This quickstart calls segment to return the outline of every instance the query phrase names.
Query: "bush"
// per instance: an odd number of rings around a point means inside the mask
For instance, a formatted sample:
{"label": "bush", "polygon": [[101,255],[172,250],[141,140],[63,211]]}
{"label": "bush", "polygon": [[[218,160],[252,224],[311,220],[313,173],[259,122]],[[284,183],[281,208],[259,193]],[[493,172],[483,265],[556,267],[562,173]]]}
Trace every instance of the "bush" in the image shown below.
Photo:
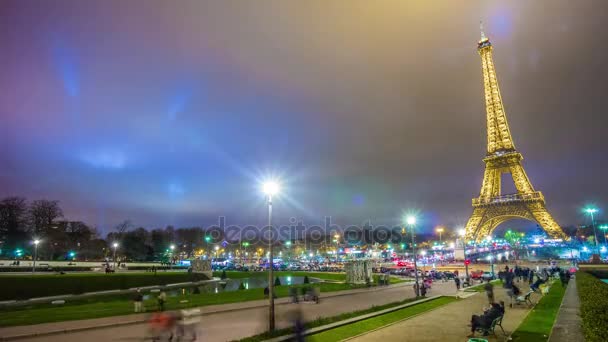
{"label": "bush", "polygon": [[223,280],[225,280],[227,278],[226,273],[226,272],[224,269],[221,274],[221,277],[219,277]]}
{"label": "bush", "polygon": [[310,282],[308,276],[306,275],[303,280],[304,285],[305,284],[309,284]]}
{"label": "bush", "polygon": [[244,290],[246,289],[244,284],[245,283],[241,282],[238,289],[240,290]]}
{"label": "bush", "polygon": [[126,273],[104,274],[76,274],[54,275],[8,275],[0,277],[2,291],[0,291],[0,300],[26,299],[31,298],[90,292],[133,288],[138,287],[169,284],[193,281],[206,280],[206,276],[202,274],[189,274],[185,273],[160,273],[156,275],[152,273]]}
{"label": "bush", "polygon": [[599,279],[587,272],[581,271],[576,273],[576,281],[580,303],[580,310],[582,321],[582,326],[586,341],[594,342],[595,341],[605,341],[608,334],[608,307],[608,284],[604,283]]}
{"label": "bush", "polygon": [[278,276],[275,278],[274,285],[275,286],[281,286],[281,282]]}

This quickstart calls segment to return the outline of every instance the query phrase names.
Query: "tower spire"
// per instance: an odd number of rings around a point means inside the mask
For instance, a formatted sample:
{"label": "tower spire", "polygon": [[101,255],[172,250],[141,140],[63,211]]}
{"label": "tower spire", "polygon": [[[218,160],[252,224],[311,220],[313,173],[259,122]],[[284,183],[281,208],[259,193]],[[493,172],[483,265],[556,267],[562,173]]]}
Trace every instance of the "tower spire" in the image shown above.
{"label": "tower spire", "polygon": [[480,42],[481,41],[487,40],[487,36],[486,38],[483,27],[483,22],[484,21],[480,20],[480,26],[481,38]]}
{"label": "tower spire", "polygon": [[487,154],[490,155],[499,152],[515,151],[515,147],[513,142],[502,101],[492,54],[492,45],[485,35],[481,26],[481,35],[482,39],[478,44],[478,52],[481,57],[482,63],[482,71],[484,84],[485,102],[487,117]]}

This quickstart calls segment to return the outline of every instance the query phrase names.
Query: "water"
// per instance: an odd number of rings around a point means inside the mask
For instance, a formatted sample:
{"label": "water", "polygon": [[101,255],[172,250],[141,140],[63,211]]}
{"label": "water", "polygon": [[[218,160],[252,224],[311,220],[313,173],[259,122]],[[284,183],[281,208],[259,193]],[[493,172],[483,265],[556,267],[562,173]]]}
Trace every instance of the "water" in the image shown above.
{"label": "water", "polygon": [[[197,292],[204,293],[218,293],[228,291],[238,291],[241,283],[243,283],[245,289],[264,288],[268,285],[267,277],[256,277],[254,278],[232,279],[226,279],[219,282],[210,283],[198,286],[168,290],[166,292],[167,296],[174,297]],[[281,285],[300,285],[304,283],[304,277],[288,276],[279,277]],[[157,296],[159,294],[152,294],[148,295],[144,295],[144,299],[146,299]],[[316,283],[320,280],[313,278],[309,278],[310,283]]]}
{"label": "water", "polygon": [[601,279],[604,283],[608,283],[608,279]]}

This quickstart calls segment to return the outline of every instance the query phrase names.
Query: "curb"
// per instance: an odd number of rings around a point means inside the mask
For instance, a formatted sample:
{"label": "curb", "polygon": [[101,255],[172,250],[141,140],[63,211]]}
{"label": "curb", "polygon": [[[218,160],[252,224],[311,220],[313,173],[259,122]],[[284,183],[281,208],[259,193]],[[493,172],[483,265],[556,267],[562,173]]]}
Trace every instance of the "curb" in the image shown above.
{"label": "curb", "polygon": [[[147,322],[147,319],[134,319],[134,320],[81,327],[75,328],[59,329],[42,332],[35,332],[24,334],[8,336],[1,336],[0,341],[8,341],[19,340],[28,338],[46,336],[62,334],[115,327],[125,326],[144,323]],[[381,291],[405,286],[410,283],[404,282],[391,285],[350,290],[345,291],[355,291],[357,292],[339,293],[332,294],[332,292],[321,294],[321,298],[328,298],[345,296],[355,294]],[[237,311],[254,309],[266,307],[267,303],[240,308],[226,309],[201,313],[195,316],[206,316],[219,313],[225,313]],[[282,298],[278,298],[274,305],[282,305],[291,304],[291,302],[287,296]],[[441,296],[436,296],[431,298],[439,297]]]}
{"label": "curb", "polygon": [[[355,317],[321,326],[317,327],[304,331],[304,336],[306,336],[318,333],[354,323],[367,319],[382,315],[408,307],[412,306],[433,300],[445,296],[437,295],[397,306],[390,308]],[[290,340],[294,338],[296,334],[289,334],[285,335],[266,340],[263,342],[281,342]]]}

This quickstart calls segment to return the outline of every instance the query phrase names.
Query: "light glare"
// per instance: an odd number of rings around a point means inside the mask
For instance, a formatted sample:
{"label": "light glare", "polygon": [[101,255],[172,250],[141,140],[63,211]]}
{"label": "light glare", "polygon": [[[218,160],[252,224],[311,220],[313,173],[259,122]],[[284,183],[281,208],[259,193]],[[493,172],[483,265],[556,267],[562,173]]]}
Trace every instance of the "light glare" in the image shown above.
{"label": "light glare", "polygon": [[267,195],[272,196],[276,194],[280,191],[280,187],[278,183],[274,181],[268,181],[263,184],[263,192]]}
{"label": "light glare", "polygon": [[416,217],[412,215],[408,215],[406,219],[406,223],[409,225],[414,225],[416,222]]}

